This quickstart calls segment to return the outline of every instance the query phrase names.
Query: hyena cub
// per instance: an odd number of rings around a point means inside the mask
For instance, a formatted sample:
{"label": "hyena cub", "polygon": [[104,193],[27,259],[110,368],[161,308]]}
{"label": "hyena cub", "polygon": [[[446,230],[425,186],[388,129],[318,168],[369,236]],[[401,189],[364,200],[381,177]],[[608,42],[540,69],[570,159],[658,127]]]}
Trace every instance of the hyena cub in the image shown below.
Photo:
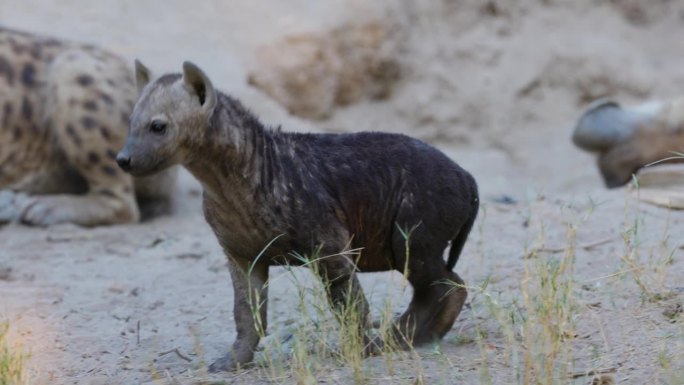
{"label": "hyena cub", "polygon": [[[256,325],[266,328],[267,291],[265,286],[270,265],[301,263],[300,255],[316,256],[317,271],[326,284],[330,302],[338,311],[353,305],[364,329],[370,325],[368,307],[355,271],[405,270],[414,290],[412,301],[403,315],[396,320],[393,329],[399,340],[418,344],[439,339],[449,331],[461,310],[467,295],[461,279],[453,270],[478,212],[478,191],[473,177],[442,153],[423,142],[401,135],[378,133],[336,134],[309,134],[287,133],[267,128],[236,100],[215,90],[207,76],[189,61],[183,64],[183,74],[168,74],[150,82],[150,72],[136,61],[137,78],[141,93],[132,115],[129,137],[116,159],[121,168],[137,176],[149,175],[175,164],[182,164],[200,181],[204,189],[204,214],[228,258],[234,290],[234,315],[237,326],[237,337],[230,351],[210,366],[212,371],[231,370],[252,360],[261,334]],[[370,353],[383,342],[366,338]],[[447,261],[443,261],[443,253],[450,242],[451,247]]]}
{"label": "hyena cub", "polygon": [[175,173],[171,170],[145,180],[135,179],[118,169],[115,162],[116,152],[123,144],[128,130],[128,122],[137,96],[132,68],[118,57],[94,47],[37,36],[0,27],[0,222],[16,221],[36,225],[48,225],[65,222],[90,226],[137,221],[142,213],[152,215],[168,210],[171,188],[175,180]]}

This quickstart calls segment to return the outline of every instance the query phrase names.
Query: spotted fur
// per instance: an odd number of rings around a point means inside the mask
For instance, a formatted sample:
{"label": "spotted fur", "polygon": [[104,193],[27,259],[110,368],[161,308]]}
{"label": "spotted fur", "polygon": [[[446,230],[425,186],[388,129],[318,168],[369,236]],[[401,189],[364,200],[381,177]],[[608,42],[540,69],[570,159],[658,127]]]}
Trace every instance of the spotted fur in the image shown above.
{"label": "spotted fur", "polygon": [[[128,118],[137,95],[131,68],[119,57],[94,47],[34,35],[0,27],[0,190],[4,199],[0,199],[0,221],[19,221],[34,225],[48,225],[65,222],[90,226],[137,221],[142,216],[133,189],[140,183],[118,169],[114,160],[116,152],[124,142],[128,128]],[[174,176],[172,171],[151,180],[148,184],[160,184],[159,188],[144,187],[154,196],[168,205],[169,183],[173,183]],[[13,195],[28,195],[20,200]]]}

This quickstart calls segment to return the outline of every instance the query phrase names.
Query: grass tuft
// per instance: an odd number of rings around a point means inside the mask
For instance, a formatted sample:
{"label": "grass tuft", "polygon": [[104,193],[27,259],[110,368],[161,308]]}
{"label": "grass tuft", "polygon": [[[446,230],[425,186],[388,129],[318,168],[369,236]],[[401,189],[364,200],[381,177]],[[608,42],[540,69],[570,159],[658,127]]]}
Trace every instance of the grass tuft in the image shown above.
{"label": "grass tuft", "polygon": [[11,344],[8,339],[9,329],[9,322],[2,322],[0,325],[0,385],[27,385],[28,381],[25,370],[25,361],[26,357],[18,344]]}

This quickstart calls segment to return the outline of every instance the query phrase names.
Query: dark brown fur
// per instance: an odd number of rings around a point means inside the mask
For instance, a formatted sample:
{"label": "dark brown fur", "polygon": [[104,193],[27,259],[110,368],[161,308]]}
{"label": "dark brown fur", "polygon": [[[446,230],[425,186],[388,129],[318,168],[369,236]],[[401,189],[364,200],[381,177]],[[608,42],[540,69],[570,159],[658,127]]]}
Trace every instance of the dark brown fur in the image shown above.
{"label": "dark brown fur", "polygon": [[[381,133],[335,134],[295,134],[266,128],[236,100],[215,91],[207,77],[194,65],[186,62],[183,75],[166,76],[149,84],[149,72],[138,63],[138,79],[142,93],[133,113],[129,138],[116,159],[124,169],[136,175],[146,175],[177,163],[184,165],[204,186],[204,214],[227,255],[235,292],[234,311],[238,336],[228,354],[211,365],[210,370],[230,370],[250,362],[259,340],[258,324],[266,328],[267,291],[265,287],[270,265],[301,263],[300,254],[314,259],[322,280],[326,283],[331,304],[339,310],[351,303],[356,307],[360,325],[370,326],[368,306],[356,276],[357,271],[404,270],[415,291],[408,309],[396,322],[394,328],[399,340],[418,344],[439,339],[450,330],[465,301],[466,291],[460,276],[452,272],[478,212],[478,195],[475,181],[472,176],[435,148],[408,136]],[[451,242],[451,251],[446,263],[443,258],[443,252]],[[375,340],[369,347],[380,345],[383,341]]]}

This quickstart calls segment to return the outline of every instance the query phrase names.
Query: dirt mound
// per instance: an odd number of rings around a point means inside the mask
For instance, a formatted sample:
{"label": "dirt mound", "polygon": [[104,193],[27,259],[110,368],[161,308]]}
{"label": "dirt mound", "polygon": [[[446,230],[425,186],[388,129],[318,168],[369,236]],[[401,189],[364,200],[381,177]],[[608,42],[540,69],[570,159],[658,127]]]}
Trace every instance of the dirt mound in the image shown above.
{"label": "dirt mound", "polygon": [[347,24],[326,33],[318,34],[311,33],[288,36],[281,41],[259,48],[256,53],[258,66],[248,76],[248,82],[279,102],[292,114],[305,118],[324,119],[330,116],[334,107],[348,105],[359,101],[366,97],[373,99],[386,99],[391,95],[393,87],[400,77],[400,65],[397,59],[397,42],[393,39],[391,27],[379,21],[375,21],[362,24]]}
{"label": "dirt mound", "polygon": [[647,26],[659,22],[669,14],[677,11],[675,2],[667,0],[657,0],[648,2],[637,0],[605,0],[604,2],[610,5],[616,10],[631,24],[639,26]]}
{"label": "dirt mound", "polygon": [[639,74],[624,65],[616,68],[610,63],[606,63],[592,57],[582,56],[571,57],[567,56],[553,57],[530,82],[518,92],[518,96],[535,98],[540,99],[543,95],[542,88],[561,89],[574,95],[578,105],[583,105],[597,99],[618,95],[627,95],[637,98],[643,98],[649,95],[652,88],[645,79],[639,79]]}

